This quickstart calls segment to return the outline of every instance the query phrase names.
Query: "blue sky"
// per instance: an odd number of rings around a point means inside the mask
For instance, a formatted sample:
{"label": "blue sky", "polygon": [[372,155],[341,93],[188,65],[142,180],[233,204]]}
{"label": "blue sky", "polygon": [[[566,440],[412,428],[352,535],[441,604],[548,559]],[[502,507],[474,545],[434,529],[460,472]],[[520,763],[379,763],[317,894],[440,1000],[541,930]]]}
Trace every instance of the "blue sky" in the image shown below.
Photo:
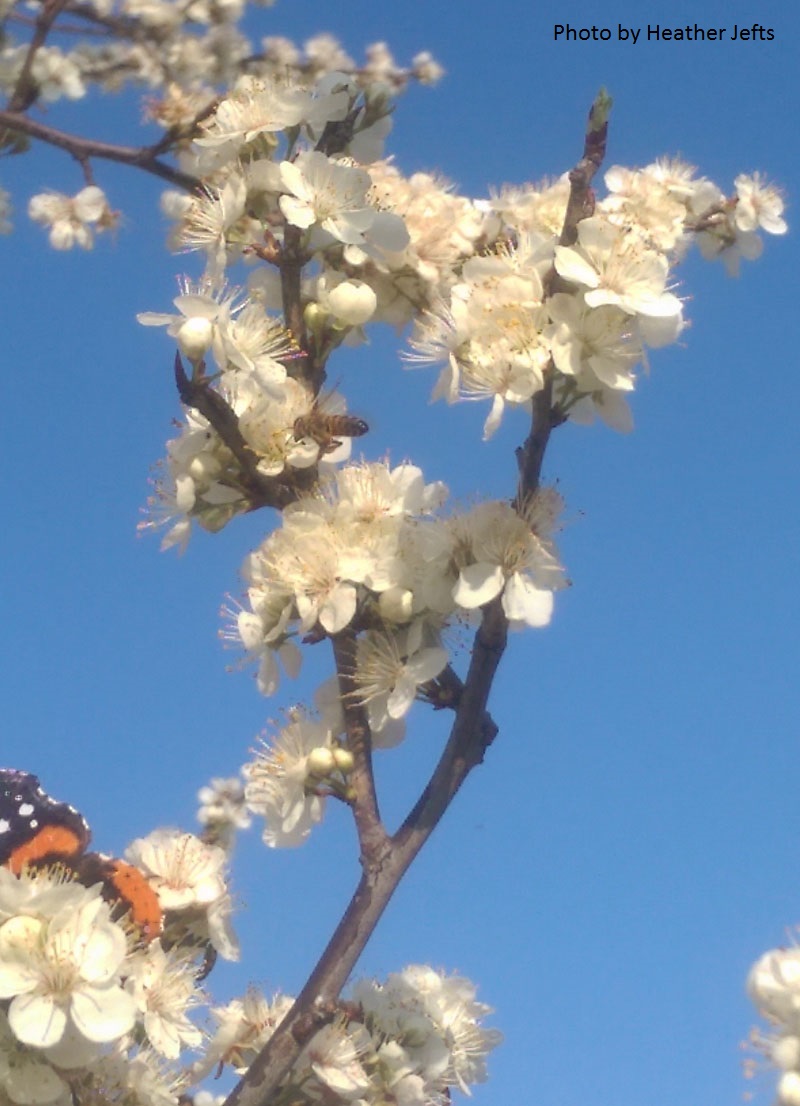
{"label": "blue sky", "polygon": [[[656,353],[634,399],[634,434],[566,426],[555,435],[545,467],[568,501],[561,551],[575,586],[559,597],[552,627],[513,638],[490,704],[502,733],[401,888],[361,965],[378,976],[414,961],[461,971],[475,980],[507,1038],[474,1102],[617,1106],[741,1102],[740,1044],[754,1019],[742,988],[749,963],[800,920],[798,762],[798,514],[797,233],[794,229],[735,279],[692,256],[678,273],[691,324],[679,345]],[[268,718],[304,694],[304,681],[265,702],[247,672],[233,673],[216,637],[224,595],[239,592],[238,567],[268,519],[242,519],[217,538],[195,538],[182,560],[134,534],[150,464],[161,455],[177,405],[170,374],[172,348],[162,332],[137,327],[135,312],[169,310],[177,273],[196,273],[193,258],[168,256],[157,206],[160,184],[115,166],[97,166],[97,177],[126,218],[115,242],[100,241],[93,254],[54,254],[23,216],[25,198],[45,185],[76,191],[79,170],[55,151],[3,161],[0,181],[18,200],[17,233],[2,242],[7,273],[2,312],[8,367],[1,418],[5,466],[0,620],[6,645],[0,701],[4,722],[3,764],[36,771],[53,794],[80,807],[93,825],[97,847],[115,852],[159,824],[193,825],[196,791],[210,776],[234,773]],[[760,168],[788,192],[791,225],[798,187],[798,18],[770,4],[643,5],[578,3],[549,11],[512,1],[329,5],[283,1],[254,17],[259,32],[302,37],[328,29],[357,57],[366,43],[385,38],[400,61],[427,47],[449,70],[438,90],[413,89],[399,104],[391,150],[405,170],[440,168],[466,194],[485,195],[488,186],[560,174],[579,154],[586,111],[601,83],[615,96],[608,163],[643,164],[662,154],[681,154],[728,190],[737,172]],[[342,812],[334,811],[301,852],[267,853],[252,832],[238,850],[235,871],[245,963],[215,971],[211,983],[222,998],[241,991],[251,978],[268,990],[298,990],[356,881],[352,833]],[[377,332],[370,346],[332,361],[331,371],[373,430],[364,447],[369,456],[411,457],[460,497],[510,495],[524,419],[509,417],[492,443],[481,443],[482,408],[428,406],[434,374],[400,369],[395,335]],[[773,42],[560,43],[552,25],[596,26],[604,26],[763,25],[776,33]],[[442,745],[446,719],[417,710],[406,745],[378,762],[387,819],[400,817]],[[126,100],[49,111],[54,125],[136,142],[139,109]],[[756,1086],[759,1102],[771,1100],[770,1077]]]}

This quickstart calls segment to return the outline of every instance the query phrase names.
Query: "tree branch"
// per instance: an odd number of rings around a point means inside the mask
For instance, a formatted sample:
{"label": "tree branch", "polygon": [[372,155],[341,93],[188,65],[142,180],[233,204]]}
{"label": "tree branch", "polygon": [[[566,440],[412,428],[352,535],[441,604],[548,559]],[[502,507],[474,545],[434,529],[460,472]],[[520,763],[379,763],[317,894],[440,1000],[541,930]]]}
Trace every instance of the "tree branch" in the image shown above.
{"label": "tree branch", "polygon": [[481,625],[476,633],[470,664],[449,738],[434,772],[416,804],[392,840],[395,850],[408,866],[423,846],[471,770],[483,761],[484,754],[498,733],[496,725],[486,726],[488,700],[494,677],[507,643],[507,622],[499,599],[495,599],[484,608]]}
{"label": "tree branch", "polygon": [[324,379],[324,369],[318,386],[313,378],[308,351],[309,345],[303,312],[302,295],[302,269],[308,258],[302,247],[302,233],[300,229],[287,223],[284,228],[282,247],[278,245],[283,310],[285,322],[303,355],[293,360],[291,367],[291,375],[308,380],[316,396]]}
{"label": "tree branch", "polygon": [[248,496],[251,510],[264,506],[270,506],[280,509],[295,501],[298,493],[296,489],[258,471],[258,458],[245,441],[240,430],[237,416],[221,394],[213,389],[205,376],[188,377],[184,369],[180,354],[176,353],[174,367],[176,383],[180,399],[188,407],[192,408],[205,417],[237,460],[240,470],[238,481]]}
{"label": "tree branch", "polygon": [[520,512],[539,487],[544,456],[553,429],[564,421],[564,417],[554,410],[552,403],[553,379],[553,367],[551,359],[543,388],[532,397],[531,430],[523,446],[517,448],[516,452],[519,474],[517,493],[514,502],[515,509]]}
{"label": "tree branch", "polygon": [[[464,689],[464,683],[449,663],[436,678],[432,680],[422,689],[424,699],[436,710],[449,709],[456,712],[460,704]],[[487,709],[480,719],[481,736],[484,743],[488,747],[497,735],[499,729]]]}
{"label": "tree branch", "polygon": [[66,151],[82,164],[92,156],[141,169],[187,191],[194,191],[200,188],[200,180],[160,160],[158,154],[164,152],[163,139],[153,147],[130,147],[84,138],[61,131],[31,119],[20,111],[6,110],[0,112],[0,128],[26,135]]}
{"label": "tree branch", "polygon": [[[590,110],[584,142],[583,156],[569,174],[570,191],[559,242],[562,246],[572,245],[577,240],[579,222],[593,214],[595,202],[591,181],[605,158],[608,130],[608,119],[612,102],[605,89],[601,89]],[[514,505],[520,512],[539,486],[544,455],[552,430],[566,421],[565,416],[553,407],[552,400],[554,366],[551,358],[545,373],[544,387],[532,397],[531,430],[524,444],[516,450],[519,478]],[[568,283],[561,278],[553,265],[543,281],[546,298],[569,287]]]}
{"label": "tree branch", "polygon": [[44,43],[53,24],[64,4],[65,0],[47,0],[42,5],[40,13],[35,22],[35,28],[13,92],[8,105],[9,111],[18,112],[30,106],[37,99],[37,85],[32,76],[32,68],[36,54]]}
{"label": "tree branch", "polygon": [[352,808],[360,845],[362,866],[368,870],[380,862],[381,855],[386,846],[387,836],[380,818],[372,764],[371,734],[365,707],[356,699],[357,691],[355,681],[357,642],[355,630],[349,627],[331,638],[345,722],[348,748],[354,759],[354,767],[347,777],[353,793]]}
{"label": "tree branch", "polygon": [[559,241],[559,245],[572,245],[577,239],[579,222],[593,213],[595,202],[591,186],[591,181],[605,158],[608,130],[608,119],[612,103],[611,99],[605,89],[601,89],[594,102],[589,114],[582,158],[569,174],[570,192],[563,226]]}

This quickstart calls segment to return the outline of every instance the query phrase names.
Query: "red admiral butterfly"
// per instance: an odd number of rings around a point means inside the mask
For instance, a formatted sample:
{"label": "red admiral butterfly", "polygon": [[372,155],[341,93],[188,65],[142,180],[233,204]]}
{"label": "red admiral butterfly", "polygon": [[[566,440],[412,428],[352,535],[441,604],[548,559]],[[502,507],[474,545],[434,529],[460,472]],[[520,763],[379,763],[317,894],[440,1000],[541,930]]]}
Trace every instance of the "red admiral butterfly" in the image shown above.
{"label": "red admiral butterfly", "polygon": [[79,881],[88,887],[101,882],[103,896],[112,906],[112,915],[118,918],[127,914],[140,931],[145,940],[151,940],[161,932],[163,919],[158,897],[140,870],[122,860],[87,850],[92,833],[84,817],[71,805],[56,801],[42,789],[36,775],[12,769],[0,769],[0,864],[18,876],[27,865],[35,867],[58,862],[75,873]]}

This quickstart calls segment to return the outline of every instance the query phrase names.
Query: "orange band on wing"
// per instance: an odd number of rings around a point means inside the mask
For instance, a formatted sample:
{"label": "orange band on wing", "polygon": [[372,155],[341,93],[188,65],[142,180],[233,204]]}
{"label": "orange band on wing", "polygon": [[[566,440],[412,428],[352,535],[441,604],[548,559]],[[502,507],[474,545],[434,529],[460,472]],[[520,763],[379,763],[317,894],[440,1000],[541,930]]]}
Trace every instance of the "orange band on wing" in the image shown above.
{"label": "orange band on wing", "polygon": [[42,827],[30,840],[14,848],[5,866],[18,876],[26,864],[38,862],[48,858],[64,860],[68,860],[79,854],[85,845],[85,839],[73,831],[63,826]]}

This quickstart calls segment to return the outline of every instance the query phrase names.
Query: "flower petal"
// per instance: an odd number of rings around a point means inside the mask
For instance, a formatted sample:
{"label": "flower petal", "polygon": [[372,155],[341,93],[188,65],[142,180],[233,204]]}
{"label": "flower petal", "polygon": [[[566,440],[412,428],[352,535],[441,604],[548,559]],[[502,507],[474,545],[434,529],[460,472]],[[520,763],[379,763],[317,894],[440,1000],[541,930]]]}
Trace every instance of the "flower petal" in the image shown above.
{"label": "flower petal", "polygon": [[66,1012],[61,1006],[56,1004],[52,996],[37,994],[17,995],[11,1003],[8,1013],[9,1024],[14,1034],[21,1043],[43,1048],[53,1045],[60,1040],[67,1022]]}
{"label": "flower petal", "polygon": [[112,1042],[134,1028],[136,1009],[134,998],[116,984],[105,988],[87,986],[73,991],[71,1005],[71,1016],[76,1027],[87,1040],[98,1042]]}
{"label": "flower petal", "polygon": [[462,569],[458,581],[453,589],[453,598],[458,605],[467,609],[473,609],[484,605],[496,597],[503,589],[504,575],[500,566],[483,563],[476,563]]}

